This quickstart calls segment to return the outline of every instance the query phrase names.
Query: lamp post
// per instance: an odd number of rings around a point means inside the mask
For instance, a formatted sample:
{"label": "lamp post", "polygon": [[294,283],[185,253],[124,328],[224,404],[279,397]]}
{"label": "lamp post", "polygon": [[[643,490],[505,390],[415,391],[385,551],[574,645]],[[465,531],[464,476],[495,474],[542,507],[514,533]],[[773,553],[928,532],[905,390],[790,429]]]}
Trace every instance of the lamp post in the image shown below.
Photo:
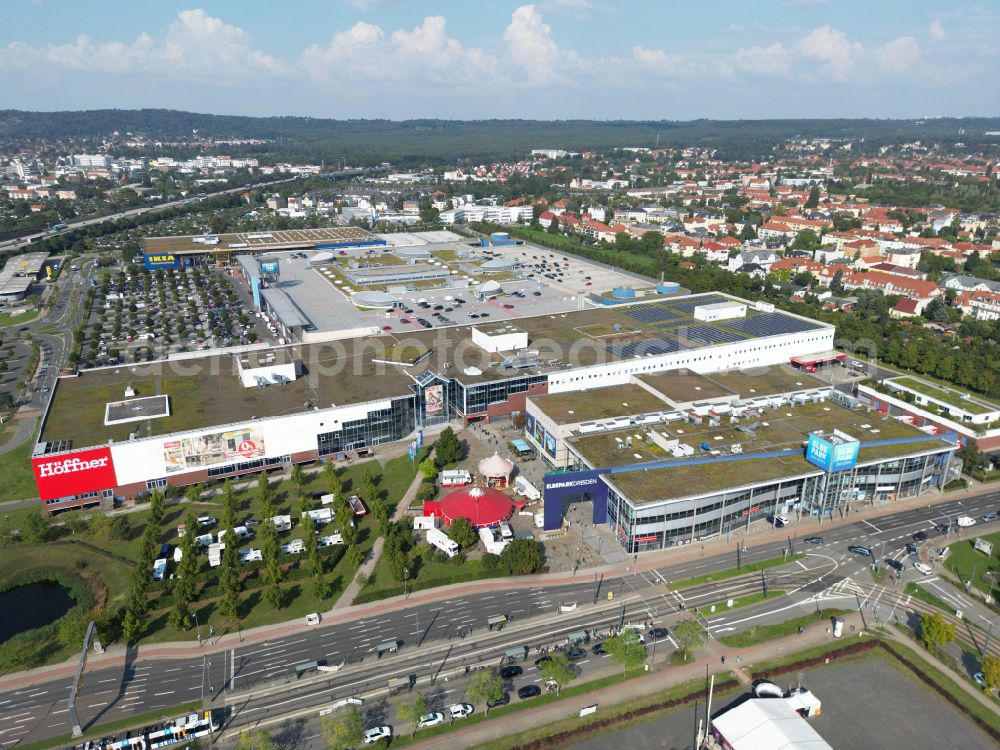
{"label": "lamp post", "polygon": [[404,572],[404,596],[408,598],[408,585],[409,571],[408,567],[404,567],[403,574]]}
{"label": "lamp post", "polygon": [[194,617],[196,624],[197,638],[199,643],[199,647],[203,646],[200,633],[200,626],[198,618],[197,611],[194,611]]}

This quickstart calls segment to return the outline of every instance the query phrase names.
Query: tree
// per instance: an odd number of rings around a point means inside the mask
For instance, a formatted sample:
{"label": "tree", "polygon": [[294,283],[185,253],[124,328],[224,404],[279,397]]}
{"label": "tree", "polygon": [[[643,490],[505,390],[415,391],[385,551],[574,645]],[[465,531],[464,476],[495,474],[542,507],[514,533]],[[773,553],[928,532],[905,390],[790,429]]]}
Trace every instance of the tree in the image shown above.
{"label": "tree", "polygon": [[553,216],[547,229],[548,233],[553,234],[560,234],[560,229],[559,220],[557,216]]}
{"label": "tree", "polygon": [[939,298],[935,298],[927,305],[923,312],[923,317],[932,322],[943,323],[948,323],[951,319],[951,311],[946,302]]}
{"label": "tree", "polygon": [[433,480],[437,477],[438,471],[437,465],[432,457],[429,457],[420,463],[418,469],[423,476],[428,480]]}
{"label": "tree", "polygon": [[706,639],[706,633],[702,626],[694,619],[687,619],[680,622],[673,628],[672,632],[685,661],[689,658],[691,651],[704,643]]}
{"label": "tree", "polygon": [[89,622],[89,615],[80,609],[74,609],[58,621],[57,636],[60,644],[67,648],[75,650],[79,649],[83,641]]}
{"label": "tree", "polygon": [[331,750],[348,750],[362,744],[365,727],[364,720],[359,710],[354,706],[350,706],[344,713],[336,717],[329,715],[322,717],[322,732],[330,746]]}
{"label": "tree", "polygon": [[254,732],[244,731],[240,734],[237,746],[237,750],[276,750],[277,746],[270,734],[264,731],[258,731]]}
{"label": "tree", "polygon": [[955,626],[944,619],[942,615],[938,612],[924,614],[921,616],[920,625],[920,630],[921,638],[928,648],[935,645],[942,645],[953,641],[955,636]]}
{"label": "tree", "polygon": [[556,651],[551,654],[551,658],[543,663],[540,670],[544,678],[547,683],[552,682],[556,683],[557,693],[561,692],[561,688],[568,684],[578,676],[576,670],[570,661],[567,655],[564,651]]}
{"label": "tree", "polygon": [[989,655],[982,659],[981,666],[981,670],[989,691],[1000,689],[1000,657]]}
{"label": "tree", "polygon": [[459,516],[453,520],[451,525],[448,530],[448,537],[462,548],[470,547],[476,544],[477,538],[476,532],[468,518],[463,516]]}
{"label": "tree", "polygon": [[504,692],[502,678],[493,670],[481,670],[473,673],[468,688],[467,693],[472,703],[483,703],[485,714],[488,714],[490,705],[500,700]]}
{"label": "tree", "polygon": [[174,608],[171,613],[171,623],[176,629],[190,629],[191,621],[190,604],[194,601],[197,590],[196,576],[198,564],[195,536],[196,520],[193,512],[189,511],[185,517],[185,527],[186,531],[180,542],[181,559],[177,569],[172,593],[174,604]]}
{"label": "tree", "polygon": [[222,596],[219,606],[220,613],[227,617],[233,618],[237,616],[240,604],[239,589],[239,555],[238,551],[239,543],[234,531],[235,525],[235,495],[230,484],[227,480],[223,493],[224,526],[226,531],[224,538],[225,544],[221,560],[220,585]]}
{"label": "tree", "polygon": [[640,245],[645,252],[651,254],[663,251],[663,236],[661,232],[655,230],[646,232],[641,236]]}
{"label": "tree", "polygon": [[810,190],[808,197],[804,205],[804,208],[813,209],[818,207],[820,193],[818,185],[813,185]]}
{"label": "tree", "polygon": [[509,543],[500,554],[500,567],[509,575],[525,575],[534,573],[541,569],[543,562],[542,548],[538,542],[528,539],[516,538]]}
{"label": "tree", "polygon": [[296,463],[292,468],[290,474],[290,479],[297,489],[301,491],[302,488],[306,482],[306,477],[301,465]]}
{"label": "tree", "polygon": [[144,629],[144,623],[141,615],[137,613],[133,607],[129,607],[126,611],[122,626],[122,636],[126,644],[133,643],[140,637]]}
{"label": "tree", "polygon": [[812,287],[815,282],[815,277],[810,271],[802,271],[794,275],[792,279],[793,283],[802,287]]}
{"label": "tree", "polygon": [[743,221],[743,226],[738,238],[744,242],[757,239],[757,233],[752,222],[748,218]]}
{"label": "tree", "polygon": [[325,484],[329,493],[333,495],[335,499],[340,497],[342,493],[342,484],[339,476],[333,463],[327,461],[322,473]]}
{"label": "tree", "polygon": [[397,717],[405,724],[409,724],[411,731],[411,738],[415,733],[420,717],[427,713],[426,701],[424,697],[421,693],[417,693],[411,701],[402,703],[397,706]]}
{"label": "tree", "polygon": [[642,665],[647,656],[645,646],[639,642],[638,634],[632,627],[623,629],[621,633],[604,641],[604,648],[612,660],[623,667],[623,674]]}
{"label": "tree", "polygon": [[830,286],[831,291],[837,294],[843,293],[845,289],[843,282],[844,270],[839,268],[835,273],[831,281]]}
{"label": "tree", "polygon": [[308,566],[314,577],[312,586],[314,595],[319,599],[325,599],[329,594],[329,587],[325,577],[323,561],[319,553],[319,548],[315,530],[315,523],[311,517],[303,514],[304,550]]}
{"label": "tree", "polygon": [[35,513],[31,513],[25,517],[20,529],[22,541],[28,543],[42,543],[48,539],[50,528],[49,520],[40,511]]}
{"label": "tree", "polygon": [[379,528],[380,533],[384,536],[387,532],[389,523],[388,509],[382,498],[375,497],[370,503],[372,514]]}
{"label": "tree", "polygon": [[435,449],[436,463],[440,466],[444,466],[459,461],[463,458],[464,452],[462,445],[452,428],[448,426],[441,433],[435,445]]}

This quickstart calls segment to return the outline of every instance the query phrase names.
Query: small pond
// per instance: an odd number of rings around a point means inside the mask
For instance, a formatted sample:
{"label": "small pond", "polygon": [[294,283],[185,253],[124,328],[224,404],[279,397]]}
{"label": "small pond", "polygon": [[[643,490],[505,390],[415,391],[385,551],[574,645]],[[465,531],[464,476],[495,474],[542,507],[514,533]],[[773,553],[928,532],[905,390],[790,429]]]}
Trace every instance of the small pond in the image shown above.
{"label": "small pond", "polygon": [[19,633],[49,624],[65,615],[76,603],[67,588],[54,581],[39,581],[10,589],[0,594],[0,612],[4,612],[4,617],[0,618],[0,643]]}

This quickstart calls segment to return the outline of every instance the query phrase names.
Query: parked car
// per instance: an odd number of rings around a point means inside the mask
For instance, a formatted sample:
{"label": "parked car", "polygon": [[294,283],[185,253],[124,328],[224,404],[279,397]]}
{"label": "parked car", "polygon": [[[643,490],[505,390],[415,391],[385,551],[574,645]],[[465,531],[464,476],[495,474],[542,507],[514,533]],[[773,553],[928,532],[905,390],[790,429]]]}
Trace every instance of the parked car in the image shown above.
{"label": "parked car", "polygon": [[218,523],[218,521],[215,517],[207,515],[197,517],[197,523],[199,527],[207,527],[212,526]]}
{"label": "parked car", "polygon": [[593,655],[597,656],[601,656],[607,654],[603,643],[597,643],[591,650]]}
{"label": "parked car", "polygon": [[434,726],[443,723],[444,719],[443,713],[439,712],[433,712],[420,716],[418,723],[418,728],[424,728]]}
{"label": "parked car", "polygon": [[452,704],[448,710],[451,718],[456,719],[468,717],[470,715],[474,712],[474,707],[470,704],[466,703]]}
{"label": "parked car", "polygon": [[487,704],[489,708],[493,708],[506,705],[510,703],[510,696],[508,692],[504,692],[499,698],[493,701],[489,701]]}
{"label": "parked car", "polygon": [[526,685],[518,689],[517,693],[519,698],[523,700],[535,697],[541,694],[541,689],[536,685]]}
{"label": "parked car", "polygon": [[363,736],[365,744],[373,744],[384,739],[391,739],[392,735],[392,730],[391,726],[385,725],[373,727],[366,730]]}
{"label": "parked car", "polygon": [[514,678],[523,674],[523,670],[521,666],[515,665],[509,665],[501,668],[499,672],[500,677],[505,680]]}

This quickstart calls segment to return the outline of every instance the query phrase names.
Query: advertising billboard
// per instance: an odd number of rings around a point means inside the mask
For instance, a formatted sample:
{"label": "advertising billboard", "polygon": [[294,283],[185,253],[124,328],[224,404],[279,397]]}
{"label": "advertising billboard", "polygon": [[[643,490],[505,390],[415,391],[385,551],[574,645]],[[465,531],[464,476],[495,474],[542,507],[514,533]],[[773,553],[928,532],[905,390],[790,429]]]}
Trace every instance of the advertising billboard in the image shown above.
{"label": "advertising billboard", "polygon": [[101,447],[68,454],[32,458],[32,463],[40,498],[42,501],[114,488],[118,484],[109,447]]}
{"label": "advertising billboard", "polygon": [[553,457],[557,456],[556,455],[556,440],[555,436],[548,432],[545,436],[545,441],[544,446],[547,453]]}
{"label": "advertising billboard", "polygon": [[443,386],[440,384],[435,384],[424,389],[425,399],[425,414],[430,415],[438,415],[444,413],[444,403]]}
{"label": "advertising billboard", "polygon": [[178,268],[180,264],[179,257],[173,254],[146,254],[143,256],[144,264],[147,270],[154,270],[173,269]]}
{"label": "advertising billboard", "polygon": [[545,430],[541,423],[536,420],[534,427],[533,435],[535,440],[539,446],[544,445]]}
{"label": "advertising billboard", "polygon": [[260,272],[267,274],[275,274],[275,275],[279,273],[279,265],[277,261],[268,261],[260,263]]}
{"label": "advertising billboard", "polygon": [[847,470],[853,468],[857,461],[860,445],[858,441],[835,442],[822,437],[816,434],[809,434],[806,452],[806,459],[811,463],[828,472],[835,472]]}
{"label": "advertising billboard", "polygon": [[265,457],[265,444],[261,434],[256,428],[243,428],[168,441],[163,444],[166,473],[195,470],[238,460],[246,460]]}
{"label": "advertising billboard", "polygon": [[534,416],[530,414],[526,414],[525,421],[525,426],[524,430],[526,436],[532,436],[534,432],[536,420]]}

